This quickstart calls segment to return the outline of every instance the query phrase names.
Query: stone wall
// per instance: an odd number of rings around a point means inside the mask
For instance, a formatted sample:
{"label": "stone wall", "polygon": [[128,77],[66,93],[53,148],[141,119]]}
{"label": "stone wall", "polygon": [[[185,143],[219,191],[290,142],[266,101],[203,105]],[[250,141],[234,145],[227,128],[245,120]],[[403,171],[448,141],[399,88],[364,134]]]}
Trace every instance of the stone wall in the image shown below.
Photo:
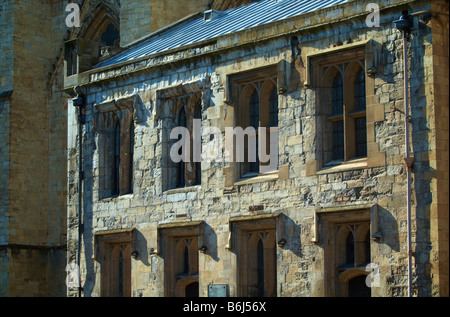
{"label": "stone wall", "polygon": [[431,256],[431,270],[434,274],[440,276],[435,281],[439,280],[439,283],[433,283],[433,295],[449,296],[449,279],[448,275],[449,269],[449,245],[448,241],[449,205],[448,199],[449,195],[449,180],[448,176],[449,160],[449,87],[448,72],[444,71],[448,68],[449,62],[449,31],[448,3],[441,1],[435,1],[432,5],[432,10],[434,17],[431,23],[432,27],[433,88],[435,99],[433,104],[434,110],[435,122],[430,122],[430,128],[434,128],[435,133],[433,142],[430,147],[429,156],[430,173],[427,178],[432,176],[430,186],[433,193],[433,201],[430,207],[430,218],[432,234],[429,235],[433,245],[433,252]]}
{"label": "stone wall", "polygon": [[205,11],[208,7],[209,0],[195,1],[182,1],[178,0],[162,1],[152,1],[147,0],[143,1],[128,1],[121,3],[120,18],[121,46],[126,46],[133,42],[142,38],[153,32],[154,32],[183,18],[195,13]]}
{"label": "stone wall", "polygon": [[[207,296],[207,284],[228,284],[231,297],[237,294],[236,254],[226,248],[230,234],[230,218],[244,216],[255,219],[262,214],[283,213],[282,234],[288,244],[277,247],[277,296],[333,296],[327,287],[329,272],[321,227],[321,215],[341,212],[370,211],[371,228],[378,227],[377,235],[370,242],[371,260],[380,270],[380,286],[372,288],[372,296],[405,296],[407,292],[406,166],[403,160],[405,149],[404,139],[402,35],[392,25],[406,6],[384,10],[380,27],[368,30],[363,12],[364,3],[358,2],[305,15],[285,23],[277,23],[226,36],[218,40],[217,46],[206,48],[212,52],[205,56],[197,56],[191,51],[180,52],[175,56],[159,56],[148,60],[145,73],[134,67],[91,71],[87,102],[87,119],[83,136],[85,159],[83,167],[85,173],[83,203],[82,279],[85,296],[100,296],[101,267],[95,258],[96,249],[95,234],[114,229],[136,229],[136,247],[140,255],[132,264],[132,296],[164,296],[164,256],[158,253],[158,224],[205,220],[205,242],[209,251],[199,254],[200,296]],[[233,176],[233,164],[221,162],[202,162],[202,185],[183,189],[162,191],[163,123],[161,115],[167,110],[159,97],[166,91],[182,85],[200,85],[203,89],[202,127],[220,127],[224,143],[223,127],[233,126],[237,105],[227,97],[227,76],[268,66],[277,67],[281,61],[288,65],[282,75],[289,83],[286,92],[279,94],[279,172],[277,178],[238,182]],[[368,129],[371,146],[378,155],[364,165],[353,165],[329,171],[309,166],[320,154],[317,103],[318,87],[306,85],[308,73],[307,62],[309,57],[332,48],[334,52],[366,42],[376,43],[378,58],[368,97]],[[430,188],[435,180],[429,154],[432,149],[429,129],[436,121],[431,90],[434,59],[432,53],[434,27],[426,17],[415,16],[409,47],[409,66],[411,94],[411,145],[415,155],[422,158],[414,163],[412,192],[413,218],[413,273],[415,277],[414,294],[418,296],[438,295],[437,286],[429,264],[436,249],[445,252],[441,245],[431,244],[433,231],[430,209],[435,200]],[[135,94],[139,95],[142,118],[135,128],[134,173],[134,190],[132,195],[99,199],[99,179],[101,164],[98,146],[99,132],[94,123],[96,115],[95,105],[108,100],[117,100]],[[75,259],[77,232],[77,134],[74,128],[69,136],[69,184],[68,209],[69,261]],[[430,9],[426,1],[416,1],[408,7],[418,12]],[[295,31],[295,25],[310,25],[306,31]],[[76,118],[69,116],[69,126],[76,127]],[[293,48],[293,43],[299,43],[300,55]],[[115,74],[107,81],[102,81],[110,74]],[[254,211],[256,206],[263,206],[261,211]],[[207,139],[202,141],[205,148],[208,143]]]}
{"label": "stone wall", "polygon": [[[9,166],[9,150],[10,128],[9,120],[10,106],[10,98],[13,87],[13,30],[14,20],[13,1],[9,0],[2,0],[0,3],[0,35],[1,39],[0,46],[0,53],[1,57],[0,62],[0,119],[2,123],[0,126],[0,245],[6,245],[9,241]],[[6,249],[0,249],[0,296],[8,296],[8,266],[9,268],[8,252]]]}
{"label": "stone wall", "polygon": [[[7,261],[2,261],[1,293],[11,296],[65,296],[65,258],[66,162],[64,154],[66,150],[65,122],[67,102],[62,96],[63,75],[61,70],[59,79],[49,84],[50,74],[58,72],[57,59],[62,49],[67,30],[64,21],[64,9],[63,2],[47,1],[23,1],[9,2],[6,7],[3,0],[1,9],[15,17],[1,26],[6,36],[2,35],[2,50],[7,43],[11,48],[2,55],[2,93],[5,87],[14,91],[12,95],[1,99],[0,115],[2,119],[1,134],[1,178],[1,233],[2,255],[8,257]],[[4,63],[8,63],[9,70],[3,71]]]}

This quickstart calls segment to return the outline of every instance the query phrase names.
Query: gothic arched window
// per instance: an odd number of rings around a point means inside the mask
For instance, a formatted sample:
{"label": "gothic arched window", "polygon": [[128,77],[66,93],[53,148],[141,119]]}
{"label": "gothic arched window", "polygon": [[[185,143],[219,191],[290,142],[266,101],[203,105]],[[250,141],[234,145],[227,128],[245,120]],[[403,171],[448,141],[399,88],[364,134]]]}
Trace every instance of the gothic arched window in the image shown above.
{"label": "gothic arched window", "polygon": [[333,110],[332,114],[335,118],[335,121],[333,123],[333,160],[344,160],[344,128],[343,105],[343,81],[342,77],[340,73],[338,73],[333,80],[332,93],[332,106]]}
{"label": "gothic arched window", "polygon": [[278,127],[278,95],[276,87],[272,90],[270,97],[270,127]]}
{"label": "gothic arched window", "polygon": [[346,265],[354,265],[355,263],[355,242],[353,234],[351,231],[349,231],[347,236],[346,243]]}
{"label": "gothic arched window", "polygon": [[120,174],[120,143],[121,145],[120,138],[120,122],[121,121],[117,120],[114,129],[114,150],[113,171],[113,179],[112,194],[115,195],[119,194]]}
{"label": "gothic arched window", "polygon": [[[177,164],[177,181],[176,188],[185,187],[185,160],[183,159],[178,163]],[[178,127],[187,128],[186,123],[186,113],[184,109],[184,107],[182,107],[179,112],[178,117]],[[178,151],[178,155],[182,155],[182,152],[184,148],[184,146],[180,147]],[[180,134],[178,141],[179,141],[183,138]]]}

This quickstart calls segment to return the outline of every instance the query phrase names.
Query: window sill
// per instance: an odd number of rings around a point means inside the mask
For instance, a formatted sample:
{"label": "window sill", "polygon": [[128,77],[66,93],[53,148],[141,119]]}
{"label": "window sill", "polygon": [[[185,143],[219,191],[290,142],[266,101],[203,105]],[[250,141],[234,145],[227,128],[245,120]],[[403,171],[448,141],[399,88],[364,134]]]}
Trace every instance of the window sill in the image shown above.
{"label": "window sill", "polygon": [[126,194],[118,196],[113,196],[100,199],[99,202],[103,202],[102,203],[114,201],[127,200],[132,199],[134,196],[134,194],[132,193],[128,194]]}
{"label": "window sill", "polygon": [[193,192],[196,191],[201,188],[201,185],[194,185],[196,186],[191,186],[187,187],[170,189],[163,192],[163,194],[170,195],[172,194],[183,193]]}
{"label": "window sill", "polygon": [[242,178],[235,183],[233,184],[237,186],[250,184],[262,182],[277,180],[279,179],[279,170],[266,174],[259,175],[247,178]]}
{"label": "window sill", "polygon": [[360,158],[356,159],[350,160],[346,162],[342,162],[327,166],[325,166],[315,174],[319,174],[318,175],[330,173],[340,172],[344,171],[362,169],[367,168],[367,158]]}

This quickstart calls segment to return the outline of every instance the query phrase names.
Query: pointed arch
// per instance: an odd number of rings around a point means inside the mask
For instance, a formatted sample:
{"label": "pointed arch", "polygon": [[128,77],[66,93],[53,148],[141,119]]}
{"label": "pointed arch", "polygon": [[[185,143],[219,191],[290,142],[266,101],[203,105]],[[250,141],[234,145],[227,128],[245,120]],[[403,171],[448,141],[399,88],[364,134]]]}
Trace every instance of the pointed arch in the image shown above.
{"label": "pointed arch", "polygon": [[82,16],[81,27],[78,37],[92,40],[101,43],[102,41],[102,36],[106,33],[111,35],[115,29],[117,37],[115,40],[108,39],[115,45],[107,45],[110,46],[120,46],[120,30],[119,7],[109,5],[103,2],[102,2],[91,8]]}

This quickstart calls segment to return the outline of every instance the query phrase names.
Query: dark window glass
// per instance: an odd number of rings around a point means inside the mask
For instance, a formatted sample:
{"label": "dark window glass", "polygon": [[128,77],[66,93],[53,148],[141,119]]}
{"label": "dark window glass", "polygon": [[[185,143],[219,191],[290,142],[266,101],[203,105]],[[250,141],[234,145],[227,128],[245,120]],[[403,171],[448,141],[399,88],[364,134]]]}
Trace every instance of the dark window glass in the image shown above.
{"label": "dark window glass", "polygon": [[190,298],[195,297],[199,297],[199,283],[197,282],[193,282],[186,286],[185,293],[186,291],[186,297]]}
{"label": "dark window glass", "polygon": [[359,275],[359,276],[352,278],[348,283],[348,296],[351,297],[371,297],[371,290],[366,284],[366,280],[367,276],[365,275]]}
{"label": "dark window glass", "polygon": [[123,253],[121,249],[119,257],[119,261],[118,266],[119,264],[118,270],[118,274],[119,274],[118,278],[119,278],[118,284],[119,290],[119,297],[123,297],[124,295],[124,285],[123,281],[124,277],[124,262]]}
{"label": "dark window glass", "polygon": [[365,73],[363,69],[359,69],[361,70],[356,74],[354,90],[355,94],[355,111],[362,111],[366,110],[366,102]]}
{"label": "dark window glass", "polygon": [[343,93],[343,80],[341,75],[337,74],[335,78],[333,80],[332,92],[332,96],[333,116],[338,116],[343,115],[344,94]]}
{"label": "dark window glass", "polygon": [[130,155],[129,160],[130,160],[129,164],[130,168],[129,177],[129,192],[132,193],[133,191],[134,170],[134,122],[132,119],[131,123],[130,132]]}
{"label": "dark window glass", "polygon": [[370,232],[367,232],[367,234],[364,242],[365,252],[365,263],[371,263],[371,259],[370,244]]}
{"label": "dark window glass", "polygon": [[[177,187],[185,187],[185,163],[183,159],[178,163],[177,164]],[[186,128],[186,114],[184,108],[182,108],[179,113],[178,122],[178,126]],[[184,148],[184,144],[183,146],[179,148],[178,153],[180,155],[181,155]],[[178,141],[182,138],[180,134]]]}
{"label": "dark window glass", "polygon": [[270,126],[273,127],[278,127],[278,94],[276,88],[274,88],[271,93],[270,100]]}
{"label": "dark window glass", "polygon": [[341,119],[341,121],[333,122],[333,160],[343,160],[344,158],[344,123]]}
{"label": "dark window glass", "polygon": [[257,130],[259,126],[259,96],[257,91],[255,89],[255,92],[251,95],[250,100],[250,126],[254,128]]}
{"label": "dark window glass", "polygon": [[113,195],[119,194],[119,190],[120,170],[120,124],[119,119],[116,123],[114,130],[114,152],[113,173]]}
{"label": "dark window glass", "polygon": [[101,38],[101,42],[103,46],[115,46],[116,41],[119,39],[120,33],[113,25],[114,24],[109,24],[106,30],[102,35]]}
{"label": "dark window glass", "polygon": [[354,239],[353,234],[354,233],[350,232],[349,233],[346,240],[346,264],[349,265],[354,265]]}
{"label": "dark window glass", "polygon": [[67,65],[67,76],[71,76],[72,75],[77,74],[77,70],[78,58],[76,46],[75,44],[70,47],[68,56]]}
{"label": "dark window glass", "polygon": [[186,245],[184,252],[184,256],[183,261],[184,259],[183,266],[183,273],[189,274],[189,251],[187,246]]}
{"label": "dark window glass", "polygon": [[264,260],[264,248],[262,240],[260,239],[258,243],[257,250],[257,268],[258,274],[257,278],[258,282],[258,296],[262,298],[265,294],[264,289],[264,277],[265,273],[264,266],[265,265]]}
{"label": "dark window glass", "polygon": [[355,130],[356,151],[356,156],[359,157],[366,157],[367,155],[367,138],[366,119],[364,116],[363,118],[359,118],[355,119],[355,126],[356,132]]}
{"label": "dark window glass", "polygon": [[[253,127],[258,133],[259,123],[259,95],[257,91],[255,90],[250,99],[250,126]],[[255,151],[256,155],[256,159],[255,162],[250,162],[250,172],[259,173],[259,167],[258,152],[259,144],[258,135],[256,138],[256,149],[250,149],[250,151]],[[248,153],[248,151],[245,152]]]}
{"label": "dark window glass", "polygon": [[[195,162],[195,181],[194,185],[200,185],[201,183],[201,162]],[[194,119],[201,119],[201,104],[198,104],[195,109],[194,115]],[[193,153],[193,149],[192,147],[191,153],[192,159],[192,163],[194,158]],[[191,146],[193,147],[193,142],[191,142]],[[193,133],[191,133],[191,137],[193,137]]]}

